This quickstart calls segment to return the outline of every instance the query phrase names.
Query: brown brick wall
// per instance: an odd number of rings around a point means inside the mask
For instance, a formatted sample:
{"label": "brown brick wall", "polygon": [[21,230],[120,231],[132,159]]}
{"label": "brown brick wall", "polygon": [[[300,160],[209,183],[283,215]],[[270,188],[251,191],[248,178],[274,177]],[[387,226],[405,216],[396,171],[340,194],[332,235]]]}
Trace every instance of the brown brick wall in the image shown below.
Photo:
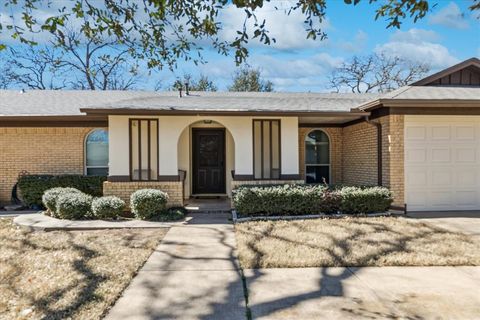
{"label": "brown brick wall", "polygon": [[31,174],[83,174],[84,168],[84,141],[86,134],[95,128],[55,128],[0,128],[0,203],[9,203],[10,201],[12,188],[16,181],[18,176],[21,171],[26,171]]}
{"label": "brown brick wall", "polygon": [[353,125],[343,128],[343,161],[342,165],[343,171],[343,183],[355,185],[377,185],[378,181],[377,174],[378,170],[377,163],[377,130],[374,125],[363,122],[358,124]]}
{"label": "brown brick wall", "polygon": [[331,183],[341,183],[342,179],[342,128],[299,128],[299,162],[300,174],[303,180],[305,177],[305,136],[309,133],[314,130],[323,130],[328,136],[330,140],[330,145]]}
{"label": "brown brick wall", "polygon": [[105,196],[116,196],[120,198],[126,202],[128,207],[130,201],[130,197],[133,192],[140,189],[145,189],[149,188],[154,189],[158,189],[165,192],[169,195],[169,199],[168,206],[183,206],[183,186],[182,182],[172,181],[166,182],[162,181],[156,182],[110,182],[106,181],[108,182],[104,182],[103,188],[103,192]]}
{"label": "brown brick wall", "polygon": [[394,194],[394,205],[404,205],[404,115],[390,115],[379,118],[378,120],[382,125],[382,156],[383,166],[382,170],[383,180],[383,185],[389,188]]}

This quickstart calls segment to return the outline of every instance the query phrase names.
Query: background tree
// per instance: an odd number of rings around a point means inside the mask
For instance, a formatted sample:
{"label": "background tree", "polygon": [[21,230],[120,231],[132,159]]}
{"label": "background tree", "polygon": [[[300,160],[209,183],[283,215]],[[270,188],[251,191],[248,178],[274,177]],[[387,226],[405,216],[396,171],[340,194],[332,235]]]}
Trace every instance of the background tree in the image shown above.
{"label": "background tree", "polygon": [[343,63],[333,71],[330,77],[330,85],[338,92],[347,90],[355,93],[382,92],[386,92],[408,84],[421,78],[429,72],[430,68],[428,64],[420,63],[411,61],[398,57],[390,57],[383,54],[373,54],[366,56],[355,56],[350,60]]}
{"label": "background tree", "polygon": [[0,57],[4,62],[0,78],[1,87],[6,88],[18,87],[25,88],[43,90],[49,89],[54,90],[66,88],[66,79],[61,76],[63,72],[63,66],[57,63],[56,57],[57,53],[55,49],[46,46],[44,47],[27,47],[23,50],[17,50],[11,49]]}
{"label": "background tree", "polygon": [[37,46],[27,46],[16,50],[11,48],[2,58],[7,61],[5,64],[3,81],[6,87],[20,86],[31,89],[78,89],[101,90],[122,90],[133,89],[139,78],[138,65],[128,53],[128,49],[101,38],[86,39],[79,33],[64,29],[64,42],[60,45],[54,35],[51,45]]}
{"label": "background tree", "polygon": [[243,67],[235,72],[232,85],[228,89],[229,91],[250,92],[273,92],[273,84],[270,80],[263,80],[260,69],[253,69],[249,67]]}
{"label": "background tree", "polygon": [[182,79],[178,79],[170,86],[169,90],[179,90],[180,88],[184,89],[187,82],[190,91],[205,91],[214,92],[218,90],[218,89],[214,82],[208,78],[208,76],[201,74],[198,79],[194,79],[190,74],[185,74]]}
{"label": "background tree", "polygon": [[[129,48],[129,54],[137,59],[146,59],[150,68],[175,67],[177,60],[192,59],[197,62],[202,60],[200,43],[205,43],[214,47],[222,54],[227,54],[232,48],[235,53],[235,61],[240,65],[248,55],[247,45],[251,40],[268,45],[277,41],[269,36],[268,21],[257,19],[257,13],[267,3],[273,3],[273,0],[228,1],[224,0],[212,1],[190,0],[158,0],[142,1],[132,0],[110,1],[73,0],[69,2],[62,2],[43,0],[4,0],[4,10],[10,10],[12,19],[4,19],[0,23],[0,31],[23,43],[36,44],[34,36],[40,33],[50,33],[56,35],[57,45],[64,45],[67,40],[61,28],[68,24],[75,25],[85,39],[107,38]],[[424,17],[429,11],[432,0],[343,0],[346,5],[356,5],[362,1],[367,2],[375,9],[375,19],[386,19],[387,28],[395,27],[399,28],[403,20],[408,17],[416,21]],[[332,0],[299,0],[285,3],[274,8],[288,15],[295,11],[301,11],[305,18],[301,23],[305,26],[305,38],[323,40],[326,36],[321,24],[326,15],[327,2]],[[221,16],[232,7],[245,17],[238,27],[234,37],[229,39],[220,39],[220,33],[223,27]],[[479,0],[473,0],[470,10],[480,10]],[[0,49],[6,47],[6,43],[0,43]],[[53,13],[49,14],[48,7]]]}

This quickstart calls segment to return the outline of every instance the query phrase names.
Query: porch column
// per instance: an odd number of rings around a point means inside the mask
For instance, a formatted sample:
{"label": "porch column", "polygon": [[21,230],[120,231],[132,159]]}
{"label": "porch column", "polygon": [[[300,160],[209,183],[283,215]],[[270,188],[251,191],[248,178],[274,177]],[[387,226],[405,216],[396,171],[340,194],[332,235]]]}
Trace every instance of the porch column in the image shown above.
{"label": "porch column", "polygon": [[285,117],[281,119],[281,174],[284,176],[299,176],[299,163],[298,128],[298,117]]}
{"label": "porch column", "polygon": [[109,176],[121,177],[125,177],[123,180],[127,179],[130,175],[129,168],[129,117],[125,116],[108,116],[109,144]]}

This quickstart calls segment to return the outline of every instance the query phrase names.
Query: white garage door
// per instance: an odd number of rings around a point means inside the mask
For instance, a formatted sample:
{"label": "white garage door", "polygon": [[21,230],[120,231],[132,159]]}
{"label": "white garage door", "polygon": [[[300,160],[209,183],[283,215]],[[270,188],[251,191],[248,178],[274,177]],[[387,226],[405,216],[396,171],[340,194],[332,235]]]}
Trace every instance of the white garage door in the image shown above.
{"label": "white garage door", "polygon": [[480,209],[480,117],[476,116],[461,117],[457,116],[405,116],[405,194],[408,211],[453,210],[471,210]]}

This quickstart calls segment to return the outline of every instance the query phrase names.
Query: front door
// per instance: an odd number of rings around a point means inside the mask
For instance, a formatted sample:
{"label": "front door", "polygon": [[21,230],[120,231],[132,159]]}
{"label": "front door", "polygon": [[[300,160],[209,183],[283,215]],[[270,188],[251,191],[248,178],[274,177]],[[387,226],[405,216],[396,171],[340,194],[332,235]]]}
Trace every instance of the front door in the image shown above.
{"label": "front door", "polygon": [[193,166],[192,170],[193,182],[192,190],[193,194],[205,194],[226,193],[225,172],[225,130],[216,128],[212,129],[200,128],[192,128],[192,153]]}

